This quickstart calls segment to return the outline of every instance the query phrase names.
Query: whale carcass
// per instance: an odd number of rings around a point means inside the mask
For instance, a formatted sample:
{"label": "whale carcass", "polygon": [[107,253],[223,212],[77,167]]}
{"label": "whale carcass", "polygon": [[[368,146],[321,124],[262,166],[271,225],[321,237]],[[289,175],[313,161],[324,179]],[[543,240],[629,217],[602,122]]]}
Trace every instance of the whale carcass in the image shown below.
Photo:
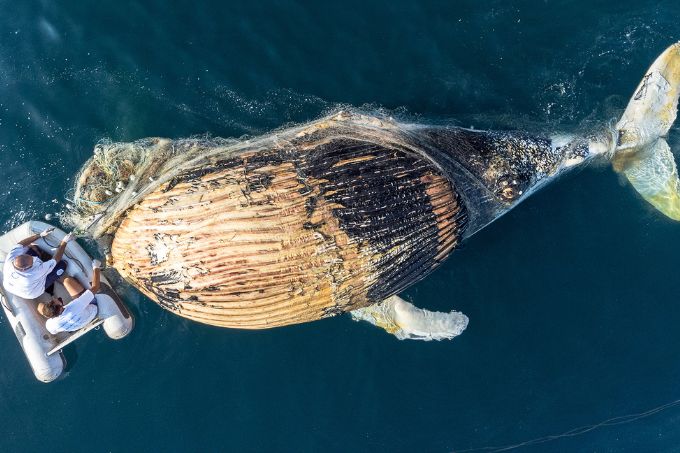
{"label": "whale carcass", "polygon": [[76,180],[71,220],[83,230],[101,241],[109,254],[109,264],[147,296],[178,315],[208,324],[241,328],[265,328],[310,321],[379,304],[431,273],[463,240],[521,202],[533,192],[566,171],[597,158],[613,160],[614,168],[624,174],[643,197],[671,218],[679,215],[677,170],[663,137],[674,122],[680,81],[680,45],[668,48],[648,71],[615,129],[592,136],[565,140],[513,132],[493,132],[401,122],[343,110],[310,123],[243,140],[200,138],[179,140],[147,139],[132,143],[100,143]]}

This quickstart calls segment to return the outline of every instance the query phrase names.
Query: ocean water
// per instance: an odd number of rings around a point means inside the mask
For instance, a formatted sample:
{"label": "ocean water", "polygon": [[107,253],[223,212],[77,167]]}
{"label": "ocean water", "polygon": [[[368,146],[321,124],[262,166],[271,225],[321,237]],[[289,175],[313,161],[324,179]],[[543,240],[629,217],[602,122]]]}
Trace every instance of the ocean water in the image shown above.
{"label": "ocean water", "polygon": [[[0,450],[73,452],[184,451],[335,451],[441,452],[514,445],[539,438],[548,442],[518,447],[517,451],[680,451],[680,406],[593,427],[613,417],[642,413],[680,399],[680,290],[678,283],[680,226],[653,211],[607,167],[594,167],[566,176],[469,240],[435,273],[402,295],[431,310],[461,310],[471,318],[467,331],[453,341],[437,343],[402,342],[369,325],[351,321],[348,316],[268,331],[227,330],[200,325],[167,313],[126,284],[117,288],[136,316],[136,330],[120,343],[109,340],[101,330],[87,335],[65,351],[70,366],[64,377],[48,386],[35,380],[4,316],[0,320]],[[203,134],[226,137],[253,136],[284,125],[304,122],[349,105],[407,120],[489,128],[577,132],[619,116],[647,67],[666,46],[680,39],[680,3],[673,1],[437,1],[251,2],[0,1],[0,224],[2,231],[61,209],[75,174],[101,138],[127,141],[150,136],[181,137]],[[671,146],[680,151],[678,127],[669,136]]]}

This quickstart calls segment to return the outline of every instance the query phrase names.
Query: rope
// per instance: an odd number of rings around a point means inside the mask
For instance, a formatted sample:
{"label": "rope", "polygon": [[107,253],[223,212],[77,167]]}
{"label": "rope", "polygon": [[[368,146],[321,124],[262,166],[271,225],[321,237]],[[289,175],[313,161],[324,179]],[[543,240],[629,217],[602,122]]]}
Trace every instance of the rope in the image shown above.
{"label": "rope", "polygon": [[642,412],[614,417],[595,424],[581,426],[567,431],[560,434],[548,435],[514,444],[499,446],[491,446],[474,448],[462,450],[455,450],[456,453],[463,453],[487,451],[494,452],[501,452],[544,443],[564,438],[579,436],[595,430],[602,427],[628,424],[680,405],[680,399],[678,399]]}
{"label": "rope", "polygon": [[[64,252],[64,256],[65,255],[71,260],[76,263],[83,273],[87,274],[87,273],[83,264],[76,258],[71,254],[69,252],[67,247]],[[59,244],[55,245],[50,243],[47,239],[50,235],[47,236],[42,238],[46,244],[50,247],[54,249],[58,248]]]}

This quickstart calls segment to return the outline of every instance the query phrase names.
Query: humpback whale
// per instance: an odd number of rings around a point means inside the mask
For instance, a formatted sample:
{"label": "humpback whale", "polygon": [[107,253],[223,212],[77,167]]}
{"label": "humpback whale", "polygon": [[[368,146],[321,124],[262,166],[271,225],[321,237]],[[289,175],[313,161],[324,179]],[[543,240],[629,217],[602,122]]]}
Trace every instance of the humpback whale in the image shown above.
{"label": "humpback whale", "polygon": [[482,131],[449,126],[409,123],[342,110],[309,123],[242,140],[212,138],[172,140],[152,137],[131,143],[99,143],[77,177],[69,219],[84,233],[102,242],[108,261],[126,280],[167,310],[196,321],[223,327],[259,329],[312,321],[347,312],[380,326],[402,338],[443,339],[460,334],[468,322],[461,313],[434,313],[416,308],[396,295],[434,271],[460,243],[566,172],[594,161],[609,161],[648,203],[670,218],[680,221],[680,185],[673,156],[664,138],[675,120],[680,84],[680,42],[664,51],[645,74],[617,125],[585,137],[538,136],[516,131]]}

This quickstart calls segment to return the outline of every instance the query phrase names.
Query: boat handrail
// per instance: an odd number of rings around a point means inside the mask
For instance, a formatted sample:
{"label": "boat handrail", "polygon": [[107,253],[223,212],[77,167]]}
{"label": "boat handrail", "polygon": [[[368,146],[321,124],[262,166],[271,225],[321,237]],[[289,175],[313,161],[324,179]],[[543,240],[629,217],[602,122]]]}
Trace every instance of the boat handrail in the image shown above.
{"label": "boat handrail", "polygon": [[[2,291],[0,291],[0,303],[1,301],[3,307],[9,311],[12,315],[14,315],[14,311],[10,305],[9,306],[8,301]],[[0,275],[1,277],[1,273]]]}
{"label": "boat handrail", "polygon": [[105,319],[95,318],[92,322],[75,332],[67,338],[61,342],[56,345],[56,346],[46,353],[47,357],[62,349],[69,344],[82,336],[88,332],[96,328],[104,323]]}

